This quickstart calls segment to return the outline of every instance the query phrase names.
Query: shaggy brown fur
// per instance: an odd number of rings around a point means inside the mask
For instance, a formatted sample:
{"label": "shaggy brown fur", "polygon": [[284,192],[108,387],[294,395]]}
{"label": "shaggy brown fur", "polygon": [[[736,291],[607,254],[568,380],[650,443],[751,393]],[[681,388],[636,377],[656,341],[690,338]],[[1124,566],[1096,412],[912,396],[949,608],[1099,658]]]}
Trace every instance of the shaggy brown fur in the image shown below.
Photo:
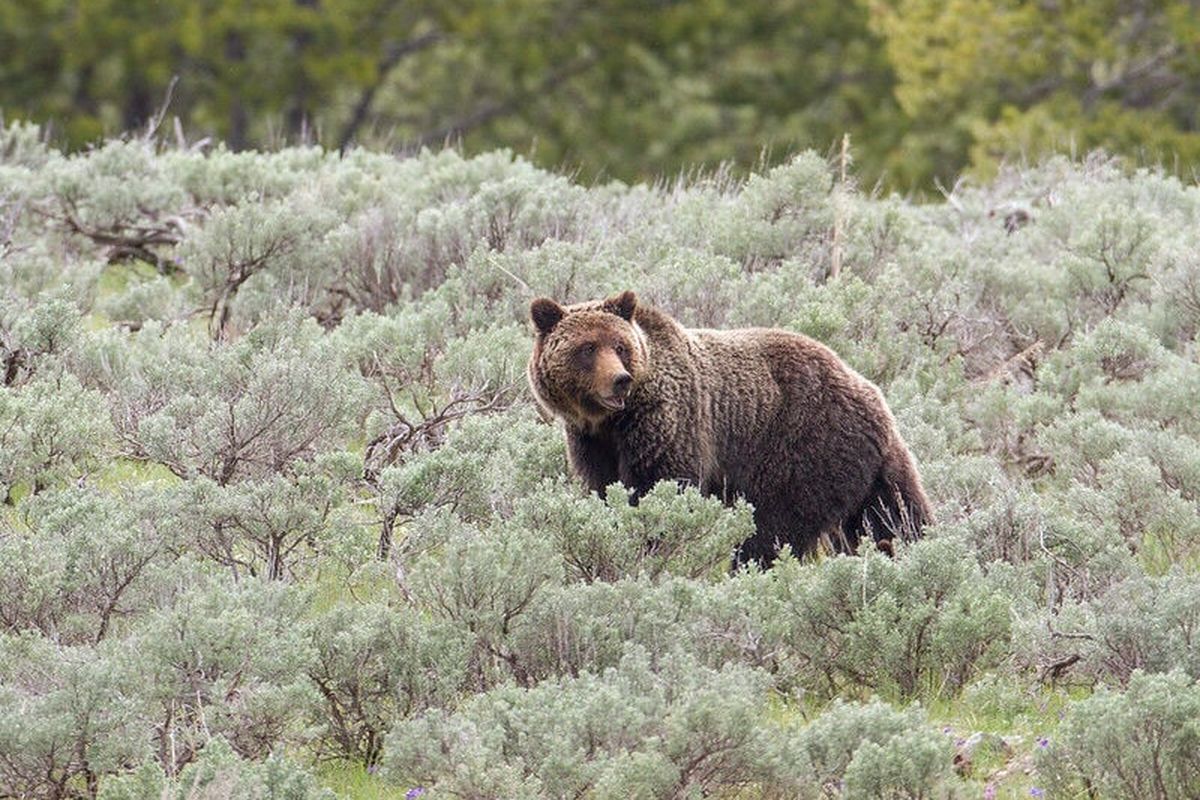
{"label": "shaggy brown fur", "polygon": [[608,299],[562,307],[550,299],[538,298],[530,306],[537,337],[529,368],[530,385],[541,406],[565,422],[570,464],[590,489],[598,491],[617,480],[629,487],[636,499],[660,480],[676,480],[729,500],[741,495],[754,505],[757,534],[743,545],[736,560],[769,563],[785,542],[799,554],[811,549],[824,533],[850,548],[868,531],[879,541],[914,537],[933,517],[913,460],[878,389],[822,344],[802,335],[772,329],[716,330],[686,329],[665,313],[638,303],[632,291]]}

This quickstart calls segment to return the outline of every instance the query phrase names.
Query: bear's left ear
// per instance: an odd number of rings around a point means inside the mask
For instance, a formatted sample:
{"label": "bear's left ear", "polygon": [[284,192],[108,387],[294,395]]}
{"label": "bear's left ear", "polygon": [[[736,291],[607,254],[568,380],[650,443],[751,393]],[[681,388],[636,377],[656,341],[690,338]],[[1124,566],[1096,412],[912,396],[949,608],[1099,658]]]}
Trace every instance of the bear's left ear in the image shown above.
{"label": "bear's left ear", "polygon": [[637,304],[637,299],[636,294],[632,291],[628,290],[618,295],[607,299],[603,304],[603,308],[606,312],[614,314],[628,321],[632,320]]}

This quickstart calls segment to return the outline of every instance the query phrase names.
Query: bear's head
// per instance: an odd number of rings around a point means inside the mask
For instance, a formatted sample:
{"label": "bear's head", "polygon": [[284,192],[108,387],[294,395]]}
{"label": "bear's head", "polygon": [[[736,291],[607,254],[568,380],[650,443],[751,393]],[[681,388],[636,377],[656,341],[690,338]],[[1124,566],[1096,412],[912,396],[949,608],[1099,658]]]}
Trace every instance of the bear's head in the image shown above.
{"label": "bear's head", "polygon": [[537,399],[550,411],[580,425],[593,425],[624,409],[647,367],[647,351],[645,339],[634,318],[638,298],[631,290],[609,298],[565,307],[548,298],[538,298],[531,303],[530,312],[537,336],[529,368],[530,384]]}

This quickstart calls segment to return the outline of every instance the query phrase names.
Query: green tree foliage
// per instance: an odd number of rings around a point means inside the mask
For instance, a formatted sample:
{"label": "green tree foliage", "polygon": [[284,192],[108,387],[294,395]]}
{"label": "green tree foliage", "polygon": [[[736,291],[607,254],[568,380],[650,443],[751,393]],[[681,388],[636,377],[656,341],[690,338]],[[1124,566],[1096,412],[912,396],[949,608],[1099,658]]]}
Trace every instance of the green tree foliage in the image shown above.
{"label": "green tree foliage", "polygon": [[[1144,4],[1118,0],[1058,6],[1027,2],[872,0],[734,4],[723,0],[662,4],[529,0],[441,3],[376,0],[215,0],[204,6],[171,0],[144,7],[106,0],[6,2],[0,4],[0,49],[9,54],[0,70],[0,107],[10,116],[52,123],[72,147],[94,143],[104,134],[147,131],[157,119],[165,136],[224,140],[234,150],[298,140],[342,149],[356,142],[416,148],[460,140],[471,153],[510,146],[549,166],[572,165],[588,174],[629,180],[731,162],[743,168],[777,162],[798,147],[834,151],[848,133],[859,176],[904,189],[932,190],[934,179],[949,185],[968,166],[990,176],[1001,162],[1058,149],[1103,147],[1138,161],[1185,169],[1200,151],[1196,117],[1197,21],[1191,4],[1174,0]],[[183,125],[174,131],[157,114],[167,100]],[[32,147],[13,136],[13,156]]]}
{"label": "green tree foliage", "polygon": [[991,174],[1002,160],[1071,147],[1083,152],[1100,146],[1154,163],[1182,166],[1192,163],[1200,152],[1200,134],[1194,112],[1198,24],[1193,8],[1178,2],[1133,3],[1114,0],[1082,4],[1043,4],[1018,0],[996,4],[979,0],[951,3],[922,0],[880,0],[872,3],[872,26],[883,38],[896,79],[895,96],[914,128],[892,155],[890,166],[913,181],[932,174],[948,181],[954,178],[953,170],[968,160]]}
{"label": "green tree foliage", "polygon": [[[784,2],[744,8],[717,1],[659,6],[614,2],[396,3],[380,0],[269,0],[246,4],[222,2],[203,8],[177,2],[138,10],[105,0],[93,0],[75,8],[49,2],[4,4],[1,47],[20,56],[6,63],[4,105],[9,111],[62,121],[72,142],[83,143],[106,131],[141,129],[152,118],[175,74],[174,105],[196,129],[218,134],[236,149],[277,136],[318,137],[332,146],[382,134],[406,144],[434,144],[460,136],[483,145],[525,145],[536,136],[549,162],[590,160],[590,169],[633,176],[649,169],[678,169],[696,159],[758,158],[761,140],[828,146],[844,128],[885,130],[871,95],[885,95],[890,73],[867,26],[864,8],[854,4]],[[673,116],[678,121],[664,138],[660,124]],[[857,62],[853,74],[844,74],[843,61]],[[713,141],[738,143],[734,153]],[[640,144],[651,137],[657,142],[649,151]]]}

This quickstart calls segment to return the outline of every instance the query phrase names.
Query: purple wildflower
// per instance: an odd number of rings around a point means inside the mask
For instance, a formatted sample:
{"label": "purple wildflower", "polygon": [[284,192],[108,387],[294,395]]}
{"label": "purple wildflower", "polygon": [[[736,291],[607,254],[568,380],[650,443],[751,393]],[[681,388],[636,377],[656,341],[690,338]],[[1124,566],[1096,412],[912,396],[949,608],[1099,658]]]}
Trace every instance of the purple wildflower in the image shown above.
{"label": "purple wildflower", "polygon": [[405,800],[415,800],[426,792],[424,787],[415,787],[408,790],[405,795]]}
{"label": "purple wildflower", "polygon": [[1042,737],[1038,739],[1038,744],[1039,748],[1044,748],[1048,747],[1049,743],[1048,737]]}
{"label": "purple wildflower", "polygon": [[1031,797],[1039,798],[1044,797],[1044,790],[1038,787],[1032,787],[1029,793]]}
{"label": "purple wildflower", "polygon": [[997,790],[995,784],[989,783],[984,787],[983,800],[995,800]]}

